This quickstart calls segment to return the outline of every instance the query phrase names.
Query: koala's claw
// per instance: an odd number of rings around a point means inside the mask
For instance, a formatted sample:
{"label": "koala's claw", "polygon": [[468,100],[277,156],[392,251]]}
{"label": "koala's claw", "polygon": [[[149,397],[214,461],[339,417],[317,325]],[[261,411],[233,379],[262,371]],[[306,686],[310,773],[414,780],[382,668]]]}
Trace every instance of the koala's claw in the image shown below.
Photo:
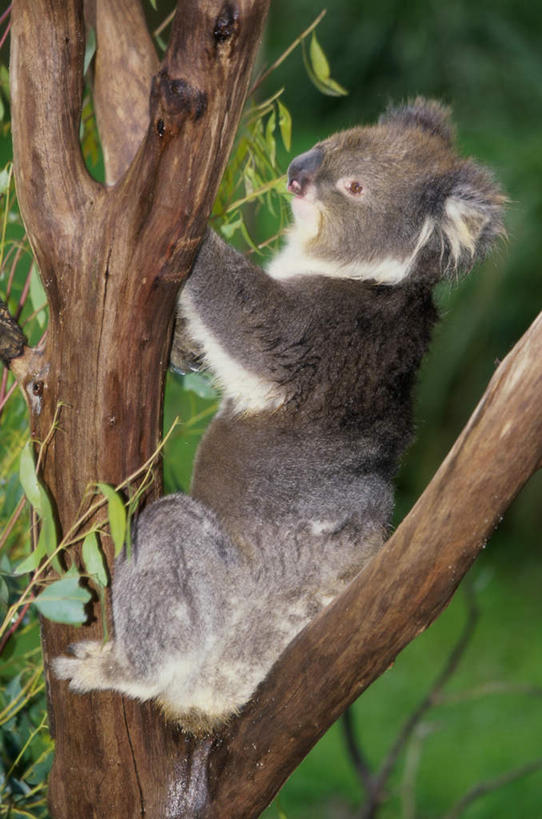
{"label": "koala's claw", "polygon": [[72,643],[66,648],[67,653],[78,659],[86,659],[96,655],[102,651],[102,645],[100,642],[87,640],[88,641],[81,641]]}

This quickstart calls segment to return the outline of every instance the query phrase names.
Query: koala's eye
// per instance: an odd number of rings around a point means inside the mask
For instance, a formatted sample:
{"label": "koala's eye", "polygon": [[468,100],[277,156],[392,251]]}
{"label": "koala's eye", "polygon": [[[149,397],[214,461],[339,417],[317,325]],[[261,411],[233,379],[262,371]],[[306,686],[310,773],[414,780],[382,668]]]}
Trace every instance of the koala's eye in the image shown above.
{"label": "koala's eye", "polygon": [[357,181],[353,181],[347,184],[347,191],[353,195],[358,195],[362,192],[363,188],[361,184]]}
{"label": "koala's eye", "polygon": [[342,178],[339,183],[339,187],[350,196],[356,198],[360,196],[363,191],[363,187],[361,183],[355,179],[347,178]]}

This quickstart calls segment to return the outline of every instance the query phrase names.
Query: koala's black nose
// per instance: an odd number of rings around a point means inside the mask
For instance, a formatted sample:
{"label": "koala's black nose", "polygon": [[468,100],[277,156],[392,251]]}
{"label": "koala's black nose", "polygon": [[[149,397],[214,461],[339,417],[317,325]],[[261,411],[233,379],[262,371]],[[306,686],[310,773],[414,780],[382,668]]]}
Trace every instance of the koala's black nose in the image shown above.
{"label": "koala's black nose", "polygon": [[288,169],[288,190],[297,195],[304,195],[308,184],[313,181],[316,173],[322,163],[323,157],[323,151],[319,148],[314,148],[295,158],[291,163]]}

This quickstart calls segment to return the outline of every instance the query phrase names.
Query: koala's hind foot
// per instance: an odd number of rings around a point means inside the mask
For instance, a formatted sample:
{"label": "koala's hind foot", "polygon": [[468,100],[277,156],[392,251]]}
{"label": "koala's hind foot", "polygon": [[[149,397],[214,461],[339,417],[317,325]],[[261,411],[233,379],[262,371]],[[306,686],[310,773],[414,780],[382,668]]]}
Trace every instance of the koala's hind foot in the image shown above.
{"label": "koala's hind foot", "polygon": [[55,675],[60,679],[70,680],[70,689],[82,693],[97,689],[120,689],[125,675],[122,667],[115,655],[113,641],[103,644],[97,641],[83,641],[70,645],[69,650],[73,657],[60,656],[54,659],[52,665]]}

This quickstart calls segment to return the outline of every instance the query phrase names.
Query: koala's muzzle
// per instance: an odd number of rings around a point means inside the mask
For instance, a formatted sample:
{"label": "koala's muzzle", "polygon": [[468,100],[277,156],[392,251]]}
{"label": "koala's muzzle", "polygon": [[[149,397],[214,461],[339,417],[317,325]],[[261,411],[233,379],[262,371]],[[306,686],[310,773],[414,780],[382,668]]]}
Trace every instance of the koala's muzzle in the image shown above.
{"label": "koala's muzzle", "polygon": [[288,169],[288,190],[298,196],[303,196],[309,184],[313,181],[315,176],[323,161],[323,151],[319,148],[314,148],[295,158],[291,163]]}

